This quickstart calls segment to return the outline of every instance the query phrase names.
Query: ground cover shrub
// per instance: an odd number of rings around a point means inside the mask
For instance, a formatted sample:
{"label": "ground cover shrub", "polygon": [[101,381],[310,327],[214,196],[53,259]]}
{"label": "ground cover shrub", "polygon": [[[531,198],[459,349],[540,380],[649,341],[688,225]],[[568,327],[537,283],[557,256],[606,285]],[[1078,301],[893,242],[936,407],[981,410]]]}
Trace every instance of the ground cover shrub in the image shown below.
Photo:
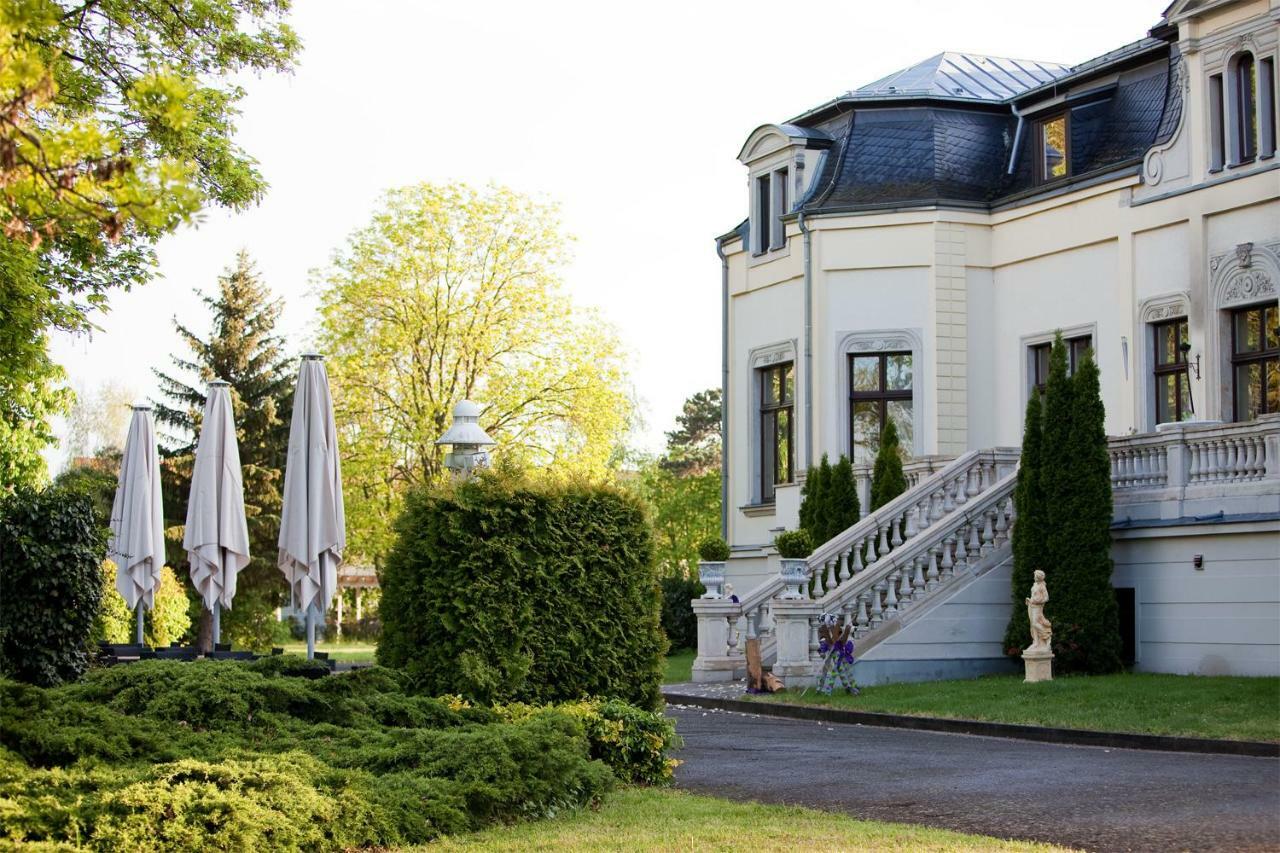
{"label": "ground cover shrub", "polygon": [[0,497],[0,629],[0,674],[40,685],[54,685],[77,678],[88,666],[90,635],[101,605],[102,591],[100,568],[106,549],[106,529],[100,525],[90,496],[52,487],[38,492],[24,488]]}
{"label": "ground cover shrub", "polygon": [[376,667],[314,679],[287,675],[307,671],[299,659],[279,656],[249,663],[152,661],[92,671],[79,683],[47,689],[0,679],[0,843],[66,845],[102,850],[185,851],[200,849],[318,850],[415,844],[497,823],[541,817],[591,802],[618,780],[668,781],[675,737],[670,723],[659,714],[614,701],[571,703],[558,707],[477,707],[458,697],[434,698],[405,692],[402,674]]}
{"label": "ground cover shrub", "polygon": [[610,695],[647,707],[658,707],[666,641],[660,625],[660,592],[653,566],[653,544],[643,509],[635,497],[609,487],[577,484],[535,485],[504,474],[490,473],[444,489],[421,489],[411,494],[398,524],[398,538],[381,575],[383,630],[377,653],[379,663],[404,670],[419,691],[429,694],[458,693],[478,703],[521,701],[542,703]]}

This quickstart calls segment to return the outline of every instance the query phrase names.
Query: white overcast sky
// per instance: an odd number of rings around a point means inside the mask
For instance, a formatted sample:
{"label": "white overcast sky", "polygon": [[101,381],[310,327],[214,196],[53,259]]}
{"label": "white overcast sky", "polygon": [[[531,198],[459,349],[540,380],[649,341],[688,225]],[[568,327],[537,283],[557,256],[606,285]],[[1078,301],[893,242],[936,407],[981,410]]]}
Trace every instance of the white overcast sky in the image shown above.
{"label": "white overcast sky", "polygon": [[175,316],[203,333],[208,313],[199,300],[241,247],[252,253],[271,288],[285,300],[284,331],[302,352],[311,341],[316,314],[308,277],[368,216],[387,188],[423,181],[495,182],[557,201],[577,247],[565,280],[575,302],[593,305],[618,329],[631,354],[630,372],[646,423],[636,442],[656,451],[686,395],[720,384],[720,272],[712,238],[736,225],[746,213],[746,178],[735,156],[752,128],[783,119],[946,49],[1074,64],[1142,37],[1158,20],[1167,0],[1073,0],[1068,4],[1041,4],[1018,0],[896,0],[892,2],[647,2],[643,4],[298,0],[292,21],[305,45],[295,75],[248,79],[237,140],[259,163],[271,187],[260,206],[237,215],[211,209],[198,225],[164,239],[159,252],[161,278],[131,293],[116,292],[92,337],[56,340],[55,353],[75,384],[92,389],[110,378],[146,396],[156,393],[151,368],[169,366],[169,355],[182,347],[171,325]]}

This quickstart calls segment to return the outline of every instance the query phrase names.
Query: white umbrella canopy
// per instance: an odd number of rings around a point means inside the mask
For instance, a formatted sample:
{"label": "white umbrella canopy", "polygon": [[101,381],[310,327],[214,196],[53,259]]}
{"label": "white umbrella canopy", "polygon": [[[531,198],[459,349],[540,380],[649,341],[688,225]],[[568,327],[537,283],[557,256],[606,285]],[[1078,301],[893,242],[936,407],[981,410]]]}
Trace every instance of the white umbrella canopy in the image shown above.
{"label": "white umbrella canopy", "polygon": [[243,494],[243,482],[231,399],[228,383],[214,380],[209,386],[199,440],[195,456],[183,544],[188,553],[192,581],[206,608],[214,614],[214,642],[219,640],[218,621],[219,607],[231,609],[236,589],[237,575],[250,561],[250,552]]}
{"label": "white umbrella canopy", "polygon": [[279,566],[293,589],[296,606],[304,608],[308,615],[308,654],[312,652],[313,638],[312,607],[324,614],[336,592],[338,567],[345,544],[345,518],[335,423],[326,369],[320,356],[308,355],[303,357],[295,394],[284,482],[281,528],[279,539]]}
{"label": "white umbrella canopy", "polygon": [[159,460],[150,406],[135,405],[124,450],[110,522],[111,533],[107,556],[117,567],[116,586],[129,608],[138,612],[137,642],[142,643],[142,608],[153,609],[155,592],[159,585],[165,557],[164,530]]}

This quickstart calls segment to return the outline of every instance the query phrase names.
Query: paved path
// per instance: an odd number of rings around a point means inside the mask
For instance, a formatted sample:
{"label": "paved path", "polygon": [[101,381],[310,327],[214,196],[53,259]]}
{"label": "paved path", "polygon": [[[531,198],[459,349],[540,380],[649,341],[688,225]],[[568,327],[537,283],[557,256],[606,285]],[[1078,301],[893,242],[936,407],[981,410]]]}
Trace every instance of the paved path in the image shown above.
{"label": "paved path", "polygon": [[1039,840],[1094,850],[1138,851],[1207,850],[1280,850],[1280,760],[1066,746],[1003,739],[789,720],[669,705],[685,743],[675,781],[682,788],[731,798],[812,806],[879,820],[928,825],[1001,837]]}

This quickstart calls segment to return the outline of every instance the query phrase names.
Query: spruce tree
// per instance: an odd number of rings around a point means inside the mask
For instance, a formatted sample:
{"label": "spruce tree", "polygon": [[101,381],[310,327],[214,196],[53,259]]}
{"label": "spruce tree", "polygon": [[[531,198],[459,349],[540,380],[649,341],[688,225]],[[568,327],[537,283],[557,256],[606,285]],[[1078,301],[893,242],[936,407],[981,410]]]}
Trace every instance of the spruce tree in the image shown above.
{"label": "spruce tree", "polygon": [[1012,612],[1004,642],[1005,653],[1012,657],[1020,657],[1022,651],[1030,642],[1029,626],[1025,598],[1029,595],[1035,570],[1044,567],[1045,531],[1044,521],[1045,503],[1042,485],[1042,407],[1039,390],[1033,389],[1027,405],[1020,463],[1014,497],[1016,520],[1012,533],[1013,566],[1012,573]]}
{"label": "spruce tree", "polygon": [[798,520],[799,528],[809,532],[812,538],[817,535],[816,522],[818,507],[822,500],[822,493],[823,485],[818,467],[810,466],[806,472],[805,482],[801,491],[801,501]]}
{"label": "spruce tree", "polygon": [[824,453],[821,460],[818,471],[821,488],[821,497],[815,510],[814,522],[815,528],[811,533],[814,548],[824,543],[830,538],[830,531],[836,522],[835,508],[833,501],[834,493],[837,487],[834,481],[834,470],[829,461],[828,456]]}
{"label": "spruce tree", "polygon": [[[156,371],[163,399],[155,407],[157,421],[170,429],[162,438],[165,458],[162,468],[167,527],[180,529],[185,522],[193,460],[209,381],[217,378],[229,382],[239,445],[251,555],[250,563],[238,576],[233,608],[223,613],[221,622],[224,640],[258,649],[269,647],[273,632],[272,611],[286,601],[287,587],[277,565],[281,494],[293,395],[292,362],[275,330],[283,302],[273,298],[244,250],[219,280],[216,293],[203,299],[213,315],[207,340],[176,320],[175,327],[192,352],[190,358],[171,357],[180,373],[172,375]],[[210,616],[204,611],[201,620],[201,642],[207,642]],[[174,550],[169,562],[176,567],[186,565],[186,555]],[[181,533],[175,536],[180,549]]]}
{"label": "spruce tree", "polygon": [[907,490],[907,482],[903,468],[900,447],[900,441],[895,423],[890,418],[883,431],[873,470],[870,498],[870,510],[873,512],[893,500]]}
{"label": "spruce tree", "polygon": [[1054,624],[1055,663],[1062,672],[1110,673],[1121,669],[1118,609],[1112,584],[1111,527],[1113,518],[1111,470],[1105,426],[1105,409],[1100,396],[1099,371],[1090,351],[1078,365],[1072,381],[1073,415],[1065,449],[1070,465],[1058,476],[1068,482],[1057,491],[1066,498],[1060,506],[1049,505],[1059,578],[1067,578],[1066,589],[1055,594],[1051,583],[1046,615]]}

